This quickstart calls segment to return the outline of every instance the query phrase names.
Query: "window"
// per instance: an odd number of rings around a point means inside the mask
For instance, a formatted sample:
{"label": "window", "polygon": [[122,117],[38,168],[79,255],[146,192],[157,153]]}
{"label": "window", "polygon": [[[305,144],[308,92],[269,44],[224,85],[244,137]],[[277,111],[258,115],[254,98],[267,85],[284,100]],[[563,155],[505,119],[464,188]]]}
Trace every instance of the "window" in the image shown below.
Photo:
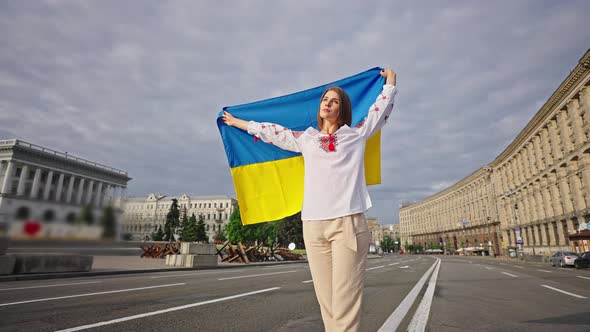
{"label": "window", "polygon": [[49,222],[54,220],[55,216],[55,212],[52,210],[46,210],[43,215],[43,220],[47,221]]}
{"label": "window", "polygon": [[211,208],[211,203],[208,203],[208,208]]}
{"label": "window", "polygon": [[30,217],[30,211],[28,207],[27,207],[24,206],[17,209],[16,214],[15,216],[17,220],[22,220],[26,219]]}
{"label": "window", "polygon": [[207,214],[207,220],[210,220],[210,214]]}
{"label": "window", "polygon": [[214,207],[217,208],[217,203],[214,203]]}

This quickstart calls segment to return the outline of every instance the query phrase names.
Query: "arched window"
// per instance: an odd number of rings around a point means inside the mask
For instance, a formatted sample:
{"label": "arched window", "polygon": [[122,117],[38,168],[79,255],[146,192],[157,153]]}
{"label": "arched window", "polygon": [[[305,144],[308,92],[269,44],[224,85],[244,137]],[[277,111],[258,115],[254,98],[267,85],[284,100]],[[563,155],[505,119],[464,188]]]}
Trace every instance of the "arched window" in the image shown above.
{"label": "arched window", "polygon": [[73,224],[75,222],[76,218],[76,214],[72,212],[71,212],[67,214],[66,218],[66,222],[70,224]]}
{"label": "arched window", "polygon": [[54,220],[55,218],[55,212],[52,210],[49,209],[45,211],[43,215],[43,220],[46,221],[50,222]]}
{"label": "arched window", "polygon": [[24,220],[29,218],[30,216],[30,210],[28,207],[24,206],[23,207],[19,207],[16,212],[15,217],[18,220]]}

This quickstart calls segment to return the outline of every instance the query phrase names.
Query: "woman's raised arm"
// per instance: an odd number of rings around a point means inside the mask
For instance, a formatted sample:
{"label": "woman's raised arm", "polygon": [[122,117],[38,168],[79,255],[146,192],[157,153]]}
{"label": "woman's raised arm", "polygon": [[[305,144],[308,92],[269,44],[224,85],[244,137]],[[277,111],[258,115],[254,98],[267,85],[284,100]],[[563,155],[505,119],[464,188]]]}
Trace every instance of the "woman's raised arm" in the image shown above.
{"label": "woman's raised arm", "polygon": [[277,124],[269,123],[261,123],[253,121],[246,121],[235,117],[225,110],[222,119],[225,124],[239,128],[244,130],[267,143],[272,144],[282,149],[297,152],[301,152],[297,139],[301,134],[303,132],[298,132],[294,133],[290,130]]}

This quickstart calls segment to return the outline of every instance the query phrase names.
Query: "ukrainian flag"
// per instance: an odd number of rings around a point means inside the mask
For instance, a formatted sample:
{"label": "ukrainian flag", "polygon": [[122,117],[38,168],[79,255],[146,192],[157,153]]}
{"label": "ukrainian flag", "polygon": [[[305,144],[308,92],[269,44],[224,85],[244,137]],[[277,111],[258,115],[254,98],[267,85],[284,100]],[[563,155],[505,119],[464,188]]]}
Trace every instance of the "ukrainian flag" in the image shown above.
{"label": "ukrainian flag", "polygon": [[[225,124],[221,118],[223,112],[219,112],[217,123],[228,159],[240,209],[242,223],[245,225],[277,220],[294,214],[300,211],[303,203],[303,185],[304,167],[302,154],[283,150],[273,145],[256,140],[245,131]],[[366,117],[369,109],[381,91],[385,80],[380,74],[381,68],[376,67],[356,75],[311,89],[283,96],[241,105],[223,107],[229,112],[240,119],[275,123],[295,131],[304,131],[311,126],[317,128],[317,114],[321,96],[325,89],[331,86],[340,86],[350,95],[353,110],[352,126],[356,125]],[[367,142],[365,157],[365,177],[368,185],[381,183],[380,160],[380,131]]]}

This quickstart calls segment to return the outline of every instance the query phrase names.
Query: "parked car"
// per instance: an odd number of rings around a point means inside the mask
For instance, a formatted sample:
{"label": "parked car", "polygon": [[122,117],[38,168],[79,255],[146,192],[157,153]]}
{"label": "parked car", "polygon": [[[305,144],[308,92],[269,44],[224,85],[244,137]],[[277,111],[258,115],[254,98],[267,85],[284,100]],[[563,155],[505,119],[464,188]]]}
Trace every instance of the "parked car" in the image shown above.
{"label": "parked car", "polygon": [[576,253],[572,252],[558,251],[551,258],[551,265],[554,266],[559,265],[560,267],[573,266],[574,266],[574,261],[580,256]]}
{"label": "parked car", "polygon": [[587,252],[582,253],[579,258],[577,258],[574,262],[574,267],[579,269],[580,268],[586,268],[590,267],[590,251],[585,251]]}

